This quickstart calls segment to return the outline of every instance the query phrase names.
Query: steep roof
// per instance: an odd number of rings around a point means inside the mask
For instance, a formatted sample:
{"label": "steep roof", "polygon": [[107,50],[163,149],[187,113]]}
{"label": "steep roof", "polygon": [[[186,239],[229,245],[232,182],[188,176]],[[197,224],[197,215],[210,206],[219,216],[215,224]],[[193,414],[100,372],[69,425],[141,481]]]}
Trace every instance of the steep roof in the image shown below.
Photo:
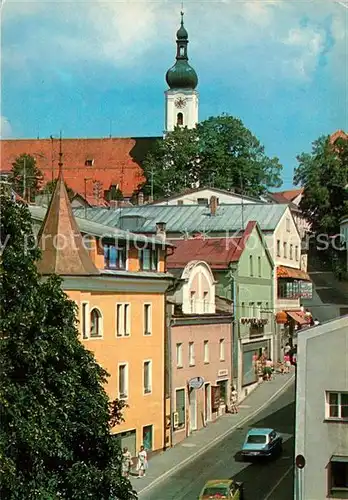
{"label": "steep roof", "polygon": [[[100,181],[102,191],[109,189],[111,185],[118,185],[124,196],[129,197],[145,179],[142,170],[141,165],[147,153],[158,138],[153,137],[143,138],[98,138],[62,139],[62,147],[64,151],[64,177],[68,186],[76,192],[84,195],[85,189],[85,178],[87,178],[86,191],[89,197],[95,197],[93,181]],[[10,172],[15,158],[25,153],[36,157],[37,165],[44,175],[44,182],[50,181],[58,176],[59,140],[43,139],[13,139],[0,141],[1,149],[1,160],[0,171]],[[88,166],[88,159],[94,165]]]}
{"label": "steep roof", "polygon": [[37,263],[38,270],[41,274],[46,275],[55,274],[75,276],[98,275],[100,274],[91,259],[86,248],[83,243],[82,237],[75,220],[63,178],[61,173],[60,173],[51,201],[41,228],[38,235],[39,245],[42,251],[42,259]]}
{"label": "steep roof", "polygon": [[338,138],[347,139],[348,139],[348,134],[342,130],[338,130],[332,134],[331,133],[330,139],[331,143],[334,143]]}
{"label": "steep roof", "polygon": [[278,199],[280,203],[288,202],[292,202],[298,196],[303,193],[304,189],[305,188],[298,188],[300,189],[296,189],[279,192],[270,193],[276,200]]}
{"label": "steep roof", "polygon": [[[86,213],[89,220],[107,225],[124,229],[129,229],[134,232],[152,233],[156,232],[156,222],[166,222],[166,233],[178,233],[182,234],[199,232],[206,233],[233,231],[238,231],[250,221],[257,221],[262,231],[274,231],[288,207],[286,204],[248,204],[243,206],[238,204],[218,205],[215,216],[211,215],[209,207],[198,205],[146,205],[112,210],[100,208],[87,208]],[[84,215],[84,209],[77,208],[73,210],[76,216]]]}

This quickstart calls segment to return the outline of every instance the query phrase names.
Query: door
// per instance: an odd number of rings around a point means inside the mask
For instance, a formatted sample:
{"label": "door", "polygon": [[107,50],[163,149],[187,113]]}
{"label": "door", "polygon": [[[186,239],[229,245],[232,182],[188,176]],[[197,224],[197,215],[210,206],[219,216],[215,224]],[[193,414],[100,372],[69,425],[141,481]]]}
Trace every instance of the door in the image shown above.
{"label": "door", "polygon": [[210,384],[208,383],[206,383],[204,389],[204,405],[205,415],[204,413],[205,418],[205,422],[211,421],[211,391]]}
{"label": "door", "polygon": [[196,390],[194,389],[190,392],[189,396],[190,400],[190,431],[196,430],[197,428],[197,405]]}
{"label": "door", "polygon": [[114,435],[115,439],[117,439],[121,448],[127,447],[133,458],[134,457],[135,457],[137,453],[136,444],[136,430],[131,430],[125,432],[119,433]]}
{"label": "door", "polygon": [[145,449],[146,450],[152,450],[153,448],[153,427],[154,426],[151,425],[143,427],[143,431],[142,442]]}

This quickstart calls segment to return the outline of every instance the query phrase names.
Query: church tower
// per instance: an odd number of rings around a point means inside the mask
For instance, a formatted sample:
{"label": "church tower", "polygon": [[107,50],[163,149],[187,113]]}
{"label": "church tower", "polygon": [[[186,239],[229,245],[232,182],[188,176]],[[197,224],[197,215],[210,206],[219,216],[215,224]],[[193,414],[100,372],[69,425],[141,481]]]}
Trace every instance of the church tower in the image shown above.
{"label": "church tower", "polygon": [[176,125],[193,129],[198,122],[198,92],[195,90],[198,84],[198,78],[196,72],[188,63],[188,34],[185,28],[183,18],[185,13],[181,12],[181,25],[176,35],[177,52],[175,64],[166,72],[166,81],[169,87],[165,92],[165,133],[173,131]]}

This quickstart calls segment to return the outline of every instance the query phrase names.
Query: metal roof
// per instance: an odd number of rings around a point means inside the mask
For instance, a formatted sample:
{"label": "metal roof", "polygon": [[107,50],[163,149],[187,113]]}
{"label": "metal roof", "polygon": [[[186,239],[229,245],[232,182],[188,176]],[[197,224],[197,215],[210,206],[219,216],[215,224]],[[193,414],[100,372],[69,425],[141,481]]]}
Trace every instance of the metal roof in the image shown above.
{"label": "metal roof", "polygon": [[[128,230],[121,230],[114,226],[102,224],[96,221],[78,217],[75,209],[74,211],[75,219],[77,223],[79,230],[84,234],[99,237],[110,238],[141,243],[149,242],[169,246],[174,246],[168,242],[164,243],[162,239],[154,237],[148,237],[132,233]],[[46,215],[47,207],[45,207],[30,205],[29,208],[32,218],[38,221],[43,221]]]}
{"label": "metal roof", "polygon": [[[97,222],[109,226],[128,229],[134,232],[155,233],[157,222],[166,222],[166,232],[178,233],[193,232],[220,232],[240,230],[244,221],[244,228],[249,221],[257,221],[262,231],[274,231],[287,208],[288,204],[266,204],[262,203],[242,205],[231,204],[218,205],[215,216],[211,216],[209,207],[198,205],[148,205],[125,208],[120,208],[113,210],[98,207],[86,209],[87,217],[89,221]],[[84,209],[76,208],[73,213],[77,216],[84,214]]]}

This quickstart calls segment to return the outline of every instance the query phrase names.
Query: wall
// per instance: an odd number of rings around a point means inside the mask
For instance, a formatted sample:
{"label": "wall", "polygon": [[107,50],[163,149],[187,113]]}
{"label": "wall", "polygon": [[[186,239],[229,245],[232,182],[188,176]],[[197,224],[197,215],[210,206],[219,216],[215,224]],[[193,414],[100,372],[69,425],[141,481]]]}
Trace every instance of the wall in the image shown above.
{"label": "wall", "polygon": [[[169,199],[165,201],[156,202],[155,205],[177,205],[179,200],[183,202],[184,205],[194,205],[198,203],[198,199],[201,198],[207,199],[208,204],[211,196],[215,196],[219,199],[219,204],[241,204],[242,200],[240,196],[235,195],[232,193],[222,193],[209,189],[203,189],[192,193],[185,194],[178,196],[173,199]],[[260,203],[260,201],[255,200],[251,200],[247,198],[243,198],[243,204]]]}
{"label": "wall", "polygon": [[[230,392],[231,364],[231,331],[232,327],[230,319],[228,323],[216,324],[194,324],[177,326],[173,326],[171,330],[172,368],[172,383],[173,411],[176,412],[176,388],[185,388],[186,392],[186,411],[189,407],[189,400],[187,386],[187,382],[194,377],[203,377],[206,383],[209,383],[212,387],[219,380],[227,379],[228,383],[228,396]],[[201,428],[205,425],[204,412],[204,387],[195,391],[197,399],[197,429]],[[180,430],[174,430],[173,435],[173,444],[176,444],[184,439],[188,432],[189,423],[186,419],[186,427]],[[181,342],[183,346],[183,368],[177,368],[176,359],[176,345]],[[194,342],[195,356],[195,366],[189,366],[189,342]],[[224,361],[220,361],[219,344],[220,339],[225,339],[225,357]],[[209,363],[204,363],[204,341],[208,339],[209,351]],[[218,415],[213,413],[210,420],[215,420]],[[219,378],[219,370],[223,370],[224,375]]]}
{"label": "wall", "polygon": [[[164,403],[164,294],[137,294],[72,291],[67,290],[68,296],[77,303],[81,313],[81,302],[85,301],[89,302],[89,308],[98,307],[103,315],[103,338],[92,338],[82,341],[86,348],[94,353],[98,362],[110,374],[106,386],[107,393],[111,399],[118,397],[118,363],[128,363],[129,391],[127,402],[129,407],[124,410],[125,421],[112,430],[117,433],[136,428],[137,440],[136,446],[138,450],[142,442],[142,426],[153,425],[154,430],[153,445],[154,450],[163,448]],[[116,307],[117,302],[125,302],[130,304],[131,327],[129,337],[116,337]],[[152,360],[152,393],[143,395],[143,364],[144,360]],[[144,303],[152,303],[152,335],[143,335],[143,311]]]}
{"label": "wall", "polygon": [[302,454],[306,457],[306,465],[303,471],[303,482],[304,492],[303,497],[307,500],[316,500],[327,498],[327,467],[332,455],[343,455],[348,457],[348,441],[347,422],[342,423],[330,422],[325,421],[325,390],[348,392],[348,318],[346,317],[319,326],[303,332],[298,338],[297,393],[295,455]]}
{"label": "wall", "polygon": [[[189,268],[189,276],[187,281],[182,288],[182,310],[184,314],[190,314],[194,313],[201,314],[205,313],[214,314],[215,312],[215,289],[214,278],[209,266],[205,262],[200,262],[191,267],[192,263],[188,264],[183,272],[183,277],[186,272],[186,268]],[[191,292],[195,293],[193,304],[191,301]],[[208,292],[206,303],[204,303],[204,293]]]}
{"label": "wall", "polygon": [[[177,122],[177,115],[180,111],[183,115],[183,126],[191,129],[195,127],[198,122],[198,92],[193,90],[169,90],[165,92],[166,97],[165,112],[165,132],[173,131]],[[175,100],[180,97],[187,99],[187,103],[184,109],[178,109],[175,105]]]}

